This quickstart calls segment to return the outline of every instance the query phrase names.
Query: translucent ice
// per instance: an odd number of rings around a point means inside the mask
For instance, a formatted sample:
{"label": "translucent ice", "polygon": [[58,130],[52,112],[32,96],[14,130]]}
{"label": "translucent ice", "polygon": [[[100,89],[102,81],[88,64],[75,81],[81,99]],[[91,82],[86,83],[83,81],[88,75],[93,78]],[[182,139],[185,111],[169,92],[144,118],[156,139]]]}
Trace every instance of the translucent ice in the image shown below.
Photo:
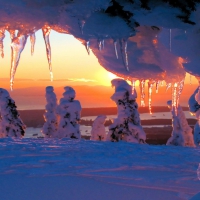
{"label": "translucent ice", "polygon": [[11,55],[12,55],[11,59],[11,63],[10,78],[10,86],[11,90],[13,89],[14,77],[19,63],[21,54],[25,46],[27,39],[28,36],[25,34],[18,32],[18,33],[17,37],[13,38],[11,45]]}
{"label": "translucent ice", "polygon": [[2,48],[4,48],[3,44],[3,40],[5,37],[5,30],[6,29],[2,28],[0,30],[0,53],[2,58],[4,58],[4,49]]}
{"label": "translucent ice", "polygon": [[52,29],[48,26],[46,26],[42,28],[43,36],[45,43],[46,47],[46,51],[49,67],[51,81],[53,81],[52,65],[51,62],[51,49],[49,37],[51,30]]}

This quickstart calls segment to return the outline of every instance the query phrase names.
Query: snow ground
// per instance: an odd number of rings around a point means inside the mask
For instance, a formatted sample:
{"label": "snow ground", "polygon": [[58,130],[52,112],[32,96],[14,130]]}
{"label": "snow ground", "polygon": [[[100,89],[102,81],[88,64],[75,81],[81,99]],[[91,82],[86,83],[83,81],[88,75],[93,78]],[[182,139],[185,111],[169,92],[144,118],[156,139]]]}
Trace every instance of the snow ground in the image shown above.
{"label": "snow ground", "polygon": [[143,145],[122,142],[118,143],[104,142],[96,142],[87,140],[53,139],[33,139],[29,138],[23,139],[0,139],[0,181],[1,179],[0,199],[7,200],[23,200],[27,199],[32,200],[80,200],[85,199],[89,200],[116,199],[156,200],[182,200],[189,199],[200,191],[200,182],[197,176],[197,171],[200,160],[200,148],[188,148],[184,147]]}

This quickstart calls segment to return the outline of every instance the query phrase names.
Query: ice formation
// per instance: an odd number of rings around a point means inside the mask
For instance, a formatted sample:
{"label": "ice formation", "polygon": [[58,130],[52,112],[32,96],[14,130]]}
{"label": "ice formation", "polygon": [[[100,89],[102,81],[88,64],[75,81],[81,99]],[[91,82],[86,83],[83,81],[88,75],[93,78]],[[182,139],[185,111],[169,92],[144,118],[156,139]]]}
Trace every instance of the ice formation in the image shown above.
{"label": "ice formation", "polygon": [[[184,79],[186,71],[194,75],[200,75],[199,67],[200,57],[199,59],[200,50],[199,46],[200,40],[200,34],[199,30],[200,20],[200,4],[198,0],[190,1],[177,1],[179,2],[160,0],[162,1],[151,0],[147,1],[139,0],[134,1],[128,0],[123,1],[119,0],[82,0],[84,1],[76,0],[71,1],[69,0],[48,0],[12,0],[6,1],[0,0],[0,16],[2,20],[0,23],[0,30],[5,30],[9,31],[12,42],[12,49],[16,48],[15,55],[13,53],[11,72],[11,89],[13,84],[15,72],[19,63],[20,55],[23,50],[27,38],[30,34],[32,53],[34,49],[35,31],[42,29],[45,42],[51,78],[53,80],[51,57],[51,52],[49,40],[50,29],[58,32],[72,35],[84,44],[89,55],[92,51],[102,66],[109,71],[126,80],[152,80],[156,82],[165,80],[168,87],[172,86],[175,90],[175,84],[179,84]],[[175,100],[173,97],[173,106],[176,106],[178,99],[178,95]],[[20,38],[15,36],[15,29],[21,34]],[[142,92],[141,97],[142,106],[145,104]],[[0,47],[2,40],[0,35]],[[16,37],[19,42],[19,46],[17,44]]]}
{"label": "ice formation", "polygon": [[5,37],[5,30],[6,29],[2,28],[0,30],[0,53],[2,58],[4,58],[4,50],[3,41]]}
{"label": "ice formation", "polygon": [[196,116],[197,122],[194,127],[194,142],[196,146],[200,146],[200,112],[199,95],[199,88],[197,88],[193,94],[191,96],[188,102],[189,106],[189,108],[190,112]]}
{"label": "ice formation", "polygon": [[22,121],[17,110],[17,106],[16,106],[14,101],[10,96],[7,90],[0,88],[0,115],[1,113],[0,120],[0,137],[16,137],[20,138],[24,136],[26,127]]}
{"label": "ice formation", "polygon": [[47,86],[46,89],[46,93],[45,95],[47,104],[46,104],[44,117],[45,121],[45,122],[42,129],[42,133],[43,133],[45,137],[54,137],[56,133],[57,129],[57,114],[56,116],[57,101],[56,94],[54,92],[54,88],[51,86]]}
{"label": "ice formation", "polygon": [[104,115],[99,115],[94,121],[92,127],[91,136],[90,140],[99,141],[106,141],[106,134],[105,125],[104,127],[105,119],[108,118]]}
{"label": "ice formation", "polygon": [[52,70],[51,57],[51,49],[49,37],[51,30],[52,29],[48,26],[46,26],[42,28],[43,36],[45,42],[46,48],[46,53],[49,66],[50,76],[52,82],[53,80],[53,74]]}
{"label": "ice formation", "polygon": [[166,145],[184,146],[188,146],[193,147],[195,146],[192,132],[192,128],[189,126],[184,113],[180,105],[179,104],[176,111],[175,108],[172,107],[172,101],[168,101],[167,104],[170,109],[171,109],[172,117],[172,126],[173,128],[171,136],[168,140]]}
{"label": "ice formation", "polygon": [[67,86],[63,89],[65,89],[65,92],[63,94],[63,98],[60,99],[60,103],[57,108],[57,111],[56,111],[59,116],[58,125],[58,130],[56,134],[56,137],[61,138],[68,137],[66,138],[71,138],[80,139],[81,137],[80,130],[78,122],[80,120],[81,108],[80,102],[78,100],[74,100],[74,99],[76,95],[75,90],[71,87]]}
{"label": "ice formation", "polygon": [[138,110],[138,106],[136,101],[137,95],[136,91],[135,89],[133,94],[132,91],[132,87],[125,81],[121,79],[113,79],[111,83],[115,88],[115,92],[111,97],[111,98],[117,105],[118,112],[117,117],[109,127],[109,131],[107,136],[107,140],[114,141],[118,141],[123,140],[128,142],[139,143],[145,143],[146,137],[146,135],[141,125],[140,118]]}
{"label": "ice formation", "polygon": [[25,46],[27,39],[28,35],[24,33],[18,32],[18,35],[12,39],[11,48],[12,54],[11,52],[12,56],[11,61],[10,80],[10,84],[11,90],[13,89],[14,77],[19,63],[21,54]]}

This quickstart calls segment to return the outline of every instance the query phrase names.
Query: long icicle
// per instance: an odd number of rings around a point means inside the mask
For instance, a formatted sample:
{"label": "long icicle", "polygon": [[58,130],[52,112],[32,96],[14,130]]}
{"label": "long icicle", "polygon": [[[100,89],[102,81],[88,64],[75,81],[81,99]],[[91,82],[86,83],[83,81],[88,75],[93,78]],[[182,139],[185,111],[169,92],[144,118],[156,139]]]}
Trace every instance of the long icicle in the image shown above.
{"label": "long icicle", "polygon": [[88,39],[85,43],[85,47],[87,51],[88,55],[90,55],[90,43]]}
{"label": "long icicle", "polygon": [[135,82],[136,82],[133,78],[132,83],[132,94],[134,94],[135,90]]}
{"label": "long icicle", "polygon": [[154,81],[149,81],[148,84],[148,97],[149,109],[149,113],[152,114],[152,92]]}
{"label": "long icicle", "polygon": [[102,42],[99,38],[98,41],[98,48],[100,52],[102,49]]}
{"label": "long icicle", "polygon": [[178,83],[174,83],[172,87],[172,111],[176,112],[175,113],[176,116],[177,114],[177,106],[178,106],[177,102],[177,98],[178,96],[177,91]]}
{"label": "long icicle", "polygon": [[140,83],[140,90],[141,102],[141,106],[144,107],[145,107],[145,80],[141,80]]}
{"label": "long icicle", "polygon": [[160,80],[156,81],[156,93],[158,93],[158,92],[160,81],[158,81]]}
{"label": "long icicle", "polygon": [[12,29],[8,29],[9,34],[10,32],[10,37],[12,43],[12,40],[16,37],[15,32],[16,31]]}
{"label": "long icicle", "polygon": [[125,67],[127,71],[129,71],[128,62],[127,47],[127,42],[124,42],[127,40],[121,39],[119,41],[120,45],[120,49],[122,57],[122,60]]}
{"label": "long icicle", "polygon": [[178,85],[179,85],[177,95],[177,105],[179,105],[180,96],[181,96],[183,88],[184,88],[184,79],[181,81],[180,81]]}
{"label": "long icicle", "polygon": [[118,55],[117,46],[117,42],[118,41],[114,40],[114,46],[116,58],[118,59]]}
{"label": "long icicle", "polygon": [[167,91],[172,85],[171,83],[166,83],[166,93]]}
{"label": "long icicle", "polygon": [[42,28],[43,36],[45,42],[46,48],[46,52],[49,66],[50,76],[51,81],[53,81],[53,74],[52,70],[51,57],[51,49],[49,37],[51,30],[52,29],[48,26],[46,26]]}
{"label": "long icicle", "polygon": [[5,37],[5,29],[3,28],[1,29],[0,30],[0,53],[2,58],[4,58],[4,49],[3,40]]}
{"label": "long icicle", "polygon": [[11,90],[13,90],[14,78],[16,72],[20,59],[21,54],[25,46],[27,39],[28,36],[22,33],[18,32],[18,33],[17,37],[13,38],[11,45],[11,62],[10,79],[10,86]]}
{"label": "long icicle", "polygon": [[36,40],[35,32],[31,33],[30,35],[31,49],[31,55],[35,54],[34,53],[35,42]]}

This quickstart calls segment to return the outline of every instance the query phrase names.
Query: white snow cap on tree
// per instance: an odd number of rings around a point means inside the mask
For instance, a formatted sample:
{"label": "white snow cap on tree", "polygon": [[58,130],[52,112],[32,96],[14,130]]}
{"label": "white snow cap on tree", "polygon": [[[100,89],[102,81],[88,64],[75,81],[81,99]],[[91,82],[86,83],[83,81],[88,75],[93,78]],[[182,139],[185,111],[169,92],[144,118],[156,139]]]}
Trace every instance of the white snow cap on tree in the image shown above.
{"label": "white snow cap on tree", "polygon": [[90,140],[99,141],[106,141],[106,136],[105,125],[104,127],[105,119],[108,118],[104,115],[99,115],[94,121],[92,127],[91,136]]}
{"label": "white snow cap on tree", "polygon": [[63,98],[60,99],[60,103],[57,108],[57,113],[59,116],[58,130],[56,134],[58,138],[65,138],[63,137],[79,139],[81,138],[80,129],[78,122],[80,120],[81,110],[81,106],[79,101],[78,100],[74,100],[76,94],[74,89],[71,87],[68,86],[64,88],[65,90],[65,92],[63,94]]}
{"label": "white snow cap on tree", "polygon": [[115,79],[111,81],[112,84],[115,88],[115,92],[111,97],[112,100],[117,104],[118,112],[118,113],[117,117],[109,127],[109,132],[107,136],[107,140],[116,141],[123,140],[128,142],[141,143],[145,143],[146,137],[146,135],[142,128],[140,120],[140,118],[138,110],[138,105],[136,101],[137,95],[135,88],[132,95],[132,88],[125,80],[121,79]]}
{"label": "white snow cap on tree", "polygon": [[[189,126],[184,113],[180,105],[178,105],[177,109],[177,113],[176,115],[175,109],[171,110],[172,116],[172,123],[173,129],[171,137],[168,139],[167,144],[168,145],[183,146],[187,146],[194,147],[194,141],[192,132],[192,128]],[[170,109],[172,108],[172,101],[170,100],[171,101],[167,101],[167,104]]]}
{"label": "white snow cap on tree", "polygon": [[197,122],[194,127],[194,142],[197,147],[200,147],[200,104],[198,103],[199,101],[199,87],[198,87],[191,96],[188,102],[189,106],[189,108],[190,112],[194,114],[196,116]]}
{"label": "white snow cap on tree", "polygon": [[0,115],[1,113],[0,119],[0,123],[1,129],[0,127],[1,134],[0,132],[0,137],[16,137],[20,138],[24,136],[26,127],[22,121],[16,108],[17,108],[14,101],[10,96],[7,90],[0,88]]}
{"label": "white snow cap on tree", "polygon": [[54,137],[55,134],[57,130],[57,117],[56,113],[57,101],[56,94],[54,92],[54,88],[51,86],[47,86],[46,89],[46,94],[45,94],[47,105],[46,103],[45,111],[46,111],[44,115],[45,122],[42,129],[42,133],[46,136],[44,137]]}

